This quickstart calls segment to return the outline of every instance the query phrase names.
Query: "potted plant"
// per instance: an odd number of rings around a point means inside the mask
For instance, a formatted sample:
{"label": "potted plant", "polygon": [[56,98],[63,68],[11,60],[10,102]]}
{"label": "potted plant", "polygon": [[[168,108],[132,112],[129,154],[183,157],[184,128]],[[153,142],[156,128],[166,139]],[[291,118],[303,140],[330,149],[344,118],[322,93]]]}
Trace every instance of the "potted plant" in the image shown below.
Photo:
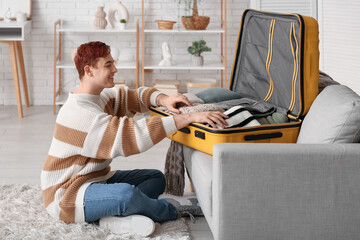
{"label": "potted plant", "polygon": [[126,20],[127,19],[121,19],[120,22],[120,28],[121,30],[125,30]]}
{"label": "potted plant", "polygon": [[194,65],[198,66],[202,66],[204,62],[203,57],[201,54],[203,52],[210,52],[211,50],[212,49],[207,46],[206,47],[206,43],[204,40],[201,40],[197,41],[193,41],[191,46],[188,47],[188,51],[191,55],[192,53],[192,61]]}

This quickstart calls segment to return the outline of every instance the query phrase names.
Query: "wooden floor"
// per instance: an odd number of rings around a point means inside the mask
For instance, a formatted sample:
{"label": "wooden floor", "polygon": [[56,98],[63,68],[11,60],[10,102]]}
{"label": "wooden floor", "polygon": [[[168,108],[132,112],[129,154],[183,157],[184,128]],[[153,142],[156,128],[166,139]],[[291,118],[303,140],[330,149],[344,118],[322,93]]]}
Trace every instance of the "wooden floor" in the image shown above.
{"label": "wooden floor", "polygon": [[[56,115],[53,115],[51,106],[32,106],[28,108],[24,107],[24,118],[19,120],[16,106],[0,106],[0,183],[17,183],[40,184],[40,173],[51,142]],[[165,157],[170,141],[169,139],[165,139],[151,149],[144,153],[129,157],[121,157],[114,159],[111,165],[113,169],[128,169],[145,168],[158,169],[163,171],[164,167]],[[191,230],[191,235],[194,240],[212,240],[213,237],[205,218],[196,218],[195,225],[188,220],[187,223]],[[189,192],[189,181],[186,180],[185,194]]]}

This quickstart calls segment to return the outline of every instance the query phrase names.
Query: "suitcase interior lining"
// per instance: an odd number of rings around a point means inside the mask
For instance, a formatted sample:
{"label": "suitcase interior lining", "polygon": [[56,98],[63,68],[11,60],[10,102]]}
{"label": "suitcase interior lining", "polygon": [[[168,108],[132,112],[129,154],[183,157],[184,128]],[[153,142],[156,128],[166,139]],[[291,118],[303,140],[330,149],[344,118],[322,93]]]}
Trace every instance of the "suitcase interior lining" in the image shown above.
{"label": "suitcase interior lining", "polygon": [[[267,100],[269,103],[289,109],[293,116],[297,116],[301,109],[300,100],[300,46],[300,23],[298,18],[292,15],[280,16],[266,16],[260,12],[255,12],[249,11],[245,17],[241,36],[236,64],[231,86],[233,91],[237,92],[246,97],[257,99]],[[271,85],[271,78],[273,82]]]}

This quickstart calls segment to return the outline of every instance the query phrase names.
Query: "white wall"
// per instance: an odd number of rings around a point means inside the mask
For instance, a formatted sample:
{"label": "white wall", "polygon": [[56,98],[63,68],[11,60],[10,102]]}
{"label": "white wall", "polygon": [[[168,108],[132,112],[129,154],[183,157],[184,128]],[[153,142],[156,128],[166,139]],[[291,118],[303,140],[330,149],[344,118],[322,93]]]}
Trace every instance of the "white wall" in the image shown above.
{"label": "white wall", "polygon": [[[53,98],[53,34],[54,22],[59,18],[77,23],[86,22],[92,24],[97,6],[104,4],[106,13],[115,0],[33,0],[32,32],[23,44],[24,57],[28,82],[30,99],[33,105],[51,105]],[[118,36],[107,34],[100,35],[74,34],[64,34],[63,39],[64,57],[70,58],[69,49],[87,41],[100,40],[120,48],[121,57],[128,59],[134,59],[136,43],[134,34],[127,34],[123,36]],[[160,59],[160,46],[163,41],[168,41],[175,56],[184,59],[191,59],[186,50],[193,40],[199,40],[193,36],[179,35],[175,39],[171,35],[155,36],[146,36],[146,53]],[[10,59],[10,53],[7,44],[0,44],[0,105],[15,105],[16,101]],[[230,75],[241,14],[248,5],[249,0],[228,0],[228,19],[228,78]],[[146,22],[152,24],[156,19],[177,20],[175,6],[175,0],[146,0]],[[154,79],[179,79],[183,81],[181,90],[185,90],[185,81],[190,77],[196,76],[203,77],[211,77],[220,80],[220,72],[208,71],[156,71],[152,73],[146,73],[146,84],[150,86]],[[219,24],[220,14],[220,0],[203,0],[199,6],[199,15],[211,16],[210,25]],[[137,18],[141,24],[141,0],[122,0],[123,4],[128,8],[130,15],[129,25],[134,25]],[[204,53],[205,60],[218,58],[220,54],[220,37],[213,35],[207,35],[203,38],[213,50],[212,53]],[[66,69],[63,78],[65,91],[73,90],[78,83],[77,70]],[[135,71],[120,71],[118,77],[123,77],[131,87],[135,87]]]}
{"label": "white wall", "polygon": [[[53,98],[53,34],[54,22],[59,18],[77,23],[86,22],[92,24],[97,6],[104,4],[106,13],[115,0],[33,0],[33,26],[32,31],[23,44],[23,49],[31,103],[35,105],[51,105]],[[320,37],[321,69],[328,73],[336,80],[351,87],[360,94],[359,78],[357,72],[359,68],[359,54],[360,46],[356,40],[360,34],[357,22],[349,18],[358,19],[356,10],[360,9],[358,1],[354,0],[346,0],[341,6],[334,0],[319,0]],[[69,58],[69,49],[91,40],[100,40],[120,48],[122,58],[135,59],[135,34],[129,34],[118,36],[107,34],[90,36],[85,34],[64,34],[63,39],[64,57]],[[151,55],[155,59],[160,59],[161,55],[160,45],[164,41],[169,41],[172,52],[177,59],[191,59],[185,48],[194,40],[198,40],[193,36],[179,35],[175,38],[170,35],[148,35],[146,37],[146,54]],[[16,101],[13,83],[13,77],[10,60],[10,53],[7,44],[0,44],[0,105],[15,105]],[[249,4],[250,0],[228,0],[228,19],[228,79],[230,75],[240,19],[242,12]],[[146,0],[146,23],[152,25],[156,19],[177,20],[176,13],[176,0]],[[148,86],[156,79],[176,79],[183,80],[181,90],[185,91],[185,81],[191,77],[211,77],[220,80],[220,72],[212,71],[181,71],[164,70],[151,73],[146,73],[145,78]],[[200,15],[206,15],[211,17],[210,26],[218,23],[220,17],[219,0],[203,0],[199,5]],[[130,25],[134,26],[137,19],[141,20],[141,0],[122,0],[123,4],[130,10]],[[220,38],[216,35],[205,35],[204,39],[213,50],[212,53],[204,53],[205,61],[218,58],[220,49]],[[75,70],[64,70],[64,91],[69,91],[74,89],[79,81]],[[135,71],[119,71],[117,77],[126,79],[127,83],[131,87],[135,87]],[[343,33],[346,25],[346,34]],[[337,13],[335,18],[332,14]]]}
{"label": "white wall", "polygon": [[360,1],[356,0],[344,0],[340,2],[336,0],[319,0],[320,53],[320,69],[326,72],[335,80],[342,84],[350,87],[360,95],[360,77],[359,73],[360,67],[360,46],[359,42],[360,36]]}

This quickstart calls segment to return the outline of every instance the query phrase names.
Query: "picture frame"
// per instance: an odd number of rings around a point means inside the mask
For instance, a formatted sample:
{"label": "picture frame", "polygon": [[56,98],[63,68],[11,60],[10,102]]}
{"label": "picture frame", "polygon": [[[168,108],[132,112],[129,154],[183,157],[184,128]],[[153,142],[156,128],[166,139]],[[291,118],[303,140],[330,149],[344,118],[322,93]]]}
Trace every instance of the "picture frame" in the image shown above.
{"label": "picture frame", "polygon": [[20,12],[26,13],[27,19],[27,20],[31,20],[32,18],[32,0],[0,0],[0,21],[2,21],[4,20],[4,16],[8,8],[10,8],[10,18],[12,21],[16,20],[16,15],[19,11]]}

